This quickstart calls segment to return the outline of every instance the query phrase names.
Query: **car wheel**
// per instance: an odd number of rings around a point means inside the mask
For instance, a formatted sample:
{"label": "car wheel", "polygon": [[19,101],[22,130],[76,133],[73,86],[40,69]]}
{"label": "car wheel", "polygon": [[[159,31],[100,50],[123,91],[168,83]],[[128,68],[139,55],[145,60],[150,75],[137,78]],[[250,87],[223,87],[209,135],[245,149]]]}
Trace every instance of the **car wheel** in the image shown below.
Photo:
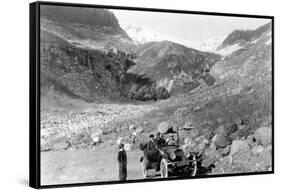
{"label": "car wheel", "polygon": [[144,178],[147,178],[148,176],[147,162],[146,159],[143,159],[142,164],[142,173]]}
{"label": "car wheel", "polygon": [[169,176],[168,173],[168,164],[166,159],[162,159],[160,165],[160,169],[161,177],[163,178],[167,178]]}

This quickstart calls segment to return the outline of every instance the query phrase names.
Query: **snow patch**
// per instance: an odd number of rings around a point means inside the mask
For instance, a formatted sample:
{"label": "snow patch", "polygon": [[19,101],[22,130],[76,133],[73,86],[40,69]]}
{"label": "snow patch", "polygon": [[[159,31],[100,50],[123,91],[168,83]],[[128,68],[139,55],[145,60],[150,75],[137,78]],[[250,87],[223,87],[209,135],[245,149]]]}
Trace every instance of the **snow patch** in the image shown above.
{"label": "snow patch", "polygon": [[124,23],[120,23],[120,25],[134,41],[136,45],[137,44],[142,44],[153,41],[171,41],[176,43],[181,44],[187,47],[207,52],[212,52],[216,53],[217,46],[221,45],[221,44],[226,37],[227,36],[223,36],[206,40],[207,41],[189,41],[172,37],[166,34],[158,32],[148,28],[142,26]]}
{"label": "snow patch", "polygon": [[238,44],[240,43],[235,43],[237,44],[234,44],[230,46],[228,46],[216,51],[216,53],[217,53],[224,56],[228,55],[240,49],[242,47]]}
{"label": "snow patch", "polygon": [[[153,41],[161,41],[168,40],[173,41],[176,40],[167,35],[163,34],[160,33],[151,29],[136,25],[129,24],[125,23],[120,23],[121,26],[134,41],[137,44],[142,44]],[[174,40],[171,40],[172,39]]]}
{"label": "snow patch", "polygon": [[254,44],[259,40],[257,39],[252,41],[248,44]]}
{"label": "snow patch", "polygon": [[203,42],[198,42],[198,44],[194,46],[194,48],[199,50],[208,52],[212,52],[216,53],[217,49],[222,43],[223,41],[226,37],[227,36],[220,36],[222,37],[218,37],[210,39],[209,39]]}

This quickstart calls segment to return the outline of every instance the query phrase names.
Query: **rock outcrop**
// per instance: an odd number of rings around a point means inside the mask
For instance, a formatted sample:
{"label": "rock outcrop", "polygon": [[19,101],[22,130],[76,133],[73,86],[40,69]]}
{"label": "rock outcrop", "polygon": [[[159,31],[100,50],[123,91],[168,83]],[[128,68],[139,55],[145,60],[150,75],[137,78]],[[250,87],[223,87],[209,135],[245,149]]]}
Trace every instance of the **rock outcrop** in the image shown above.
{"label": "rock outcrop", "polygon": [[258,129],[257,129],[254,134],[254,136],[257,142],[262,145],[265,146],[267,146],[272,143],[272,129],[268,127],[262,127]]}

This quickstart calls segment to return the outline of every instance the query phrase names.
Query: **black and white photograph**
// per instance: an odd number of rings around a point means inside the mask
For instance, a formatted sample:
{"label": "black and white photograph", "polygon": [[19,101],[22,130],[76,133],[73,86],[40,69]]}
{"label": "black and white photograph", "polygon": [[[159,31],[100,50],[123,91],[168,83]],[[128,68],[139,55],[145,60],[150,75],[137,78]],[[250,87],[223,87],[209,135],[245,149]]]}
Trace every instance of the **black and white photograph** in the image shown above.
{"label": "black and white photograph", "polygon": [[40,141],[40,185],[45,186],[70,184],[114,182],[118,183],[179,179],[188,179],[204,177],[268,173],[273,173],[273,44],[273,18],[269,16],[248,16],[159,10],[115,7],[82,6],[63,4],[39,3],[39,63],[39,92],[40,108],[38,112],[40,119]]}

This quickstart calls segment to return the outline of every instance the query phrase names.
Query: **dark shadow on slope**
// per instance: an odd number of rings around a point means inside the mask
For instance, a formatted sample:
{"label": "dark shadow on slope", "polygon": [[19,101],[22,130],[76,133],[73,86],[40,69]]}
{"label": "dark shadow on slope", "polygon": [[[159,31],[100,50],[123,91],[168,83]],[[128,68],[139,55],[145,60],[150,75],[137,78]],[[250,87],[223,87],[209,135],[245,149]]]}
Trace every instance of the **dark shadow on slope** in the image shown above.
{"label": "dark shadow on slope", "polygon": [[165,99],[169,98],[171,96],[170,95],[167,89],[163,87],[157,87],[156,82],[151,79],[147,77],[144,75],[140,75],[129,73],[128,73],[122,78],[120,86],[120,90],[123,96],[133,99],[144,101],[152,100]]}

